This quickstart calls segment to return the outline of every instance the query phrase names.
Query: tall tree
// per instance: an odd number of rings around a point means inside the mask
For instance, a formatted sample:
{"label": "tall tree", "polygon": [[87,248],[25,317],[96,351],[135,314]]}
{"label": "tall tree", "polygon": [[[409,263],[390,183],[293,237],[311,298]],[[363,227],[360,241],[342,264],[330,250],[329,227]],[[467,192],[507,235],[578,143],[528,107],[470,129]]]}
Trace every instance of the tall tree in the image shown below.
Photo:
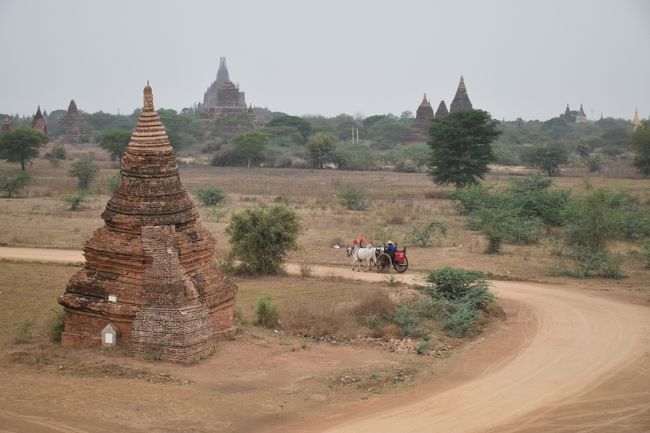
{"label": "tall tree", "polygon": [[38,156],[40,147],[48,141],[46,136],[28,127],[19,127],[9,132],[5,133],[0,136],[0,158],[10,162],[21,164],[21,170],[25,170],[26,164],[33,159]]}
{"label": "tall tree", "polygon": [[105,132],[101,137],[100,147],[109,152],[113,160],[119,160],[126,149],[128,145],[131,134],[128,130],[120,129],[114,129]]}
{"label": "tall tree", "polygon": [[266,135],[256,132],[250,132],[235,136],[233,140],[233,153],[236,159],[246,161],[248,169],[249,168],[260,160],[265,147],[268,141],[268,137]]}
{"label": "tall tree", "polygon": [[650,121],[644,121],[640,127],[634,132],[631,139],[632,147],[635,153],[633,164],[642,175],[646,176],[650,176]]}
{"label": "tall tree", "polygon": [[312,167],[322,169],[330,157],[335,147],[333,139],[330,135],[323,133],[318,133],[313,136],[310,139],[307,143],[307,150],[309,159],[312,163]]}
{"label": "tall tree", "polygon": [[520,157],[524,163],[531,167],[544,171],[549,176],[553,176],[559,174],[559,169],[560,165],[567,164],[569,153],[564,144],[557,142],[553,142],[547,144],[534,146],[523,149]]}
{"label": "tall tree", "polygon": [[71,177],[77,178],[79,188],[82,190],[86,190],[89,186],[92,181],[96,178],[99,173],[99,166],[91,161],[89,160],[77,160],[73,162],[73,163],[68,173]]}
{"label": "tall tree", "polygon": [[488,164],[495,159],[492,149],[491,144],[500,134],[497,125],[497,121],[493,120],[488,112],[481,110],[470,110],[453,112],[440,119],[435,119],[431,124],[429,131],[430,139],[428,143],[432,150],[432,154],[429,163],[429,174],[435,183],[440,185],[453,184],[458,187],[476,183],[489,171]]}
{"label": "tall tree", "polygon": [[270,127],[279,126],[289,126],[294,127],[299,130],[305,141],[311,133],[312,128],[310,122],[300,117],[287,115],[287,114],[282,113],[276,116],[266,125]]}

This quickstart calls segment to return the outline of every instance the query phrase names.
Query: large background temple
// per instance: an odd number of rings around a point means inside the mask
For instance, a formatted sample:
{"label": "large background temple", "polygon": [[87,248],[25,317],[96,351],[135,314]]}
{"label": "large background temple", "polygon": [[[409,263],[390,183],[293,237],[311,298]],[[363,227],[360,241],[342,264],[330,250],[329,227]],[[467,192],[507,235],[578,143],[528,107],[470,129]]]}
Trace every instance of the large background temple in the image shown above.
{"label": "large background temple", "polygon": [[441,118],[445,116],[450,112],[455,112],[473,108],[466,89],[463,76],[461,76],[455,96],[450,105],[450,110],[448,111],[444,100],[441,100],[434,115],[434,113],[430,102],[425,95],[416,112],[416,117],[411,127],[411,131],[405,142],[426,142],[428,138],[427,133],[427,128],[431,120]]}
{"label": "large background temple", "polygon": [[211,114],[220,114],[230,112],[245,111],[246,107],[245,92],[241,92],[238,86],[230,80],[225,57],[221,57],[216,79],[208,88],[204,95],[204,109]]}

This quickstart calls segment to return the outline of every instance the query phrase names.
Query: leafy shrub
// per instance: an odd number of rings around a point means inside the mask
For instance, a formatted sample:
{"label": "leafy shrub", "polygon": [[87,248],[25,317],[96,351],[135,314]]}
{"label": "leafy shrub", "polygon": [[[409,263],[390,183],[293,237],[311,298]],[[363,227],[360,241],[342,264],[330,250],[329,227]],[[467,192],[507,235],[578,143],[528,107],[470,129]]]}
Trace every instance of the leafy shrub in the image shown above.
{"label": "leafy shrub", "polygon": [[395,324],[399,327],[404,336],[412,337],[421,335],[422,333],[419,327],[422,321],[422,320],[416,311],[408,307],[409,306],[398,306],[395,312],[394,319]]}
{"label": "leafy shrub", "polygon": [[68,207],[69,210],[75,211],[81,209],[84,203],[88,201],[88,197],[86,193],[82,192],[72,195],[63,197],[62,200]]}
{"label": "leafy shrub", "polygon": [[416,348],[416,353],[420,355],[426,355],[429,351],[432,345],[432,341],[431,341],[430,337],[428,337],[423,340]]}
{"label": "leafy shrub", "polygon": [[623,276],[621,269],[621,265],[622,259],[618,254],[614,256],[609,256],[603,265],[601,273],[604,278],[617,280],[622,278]]}
{"label": "leafy shrub", "polygon": [[14,339],[14,343],[21,344],[29,342],[32,336],[32,332],[34,325],[34,320],[28,319],[21,322],[17,328],[15,332]]}
{"label": "leafy shrub", "polygon": [[475,184],[459,188],[451,192],[448,196],[451,200],[457,201],[457,209],[461,215],[469,215],[476,211],[485,207],[489,206],[489,202],[492,198],[490,193],[491,187],[486,187],[482,184]]}
{"label": "leafy shrub", "polygon": [[26,187],[31,183],[32,177],[26,173],[22,172],[11,175],[12,174],[4,174],[0,175],[0,191],[4,192],[4,197],[11,198],[15,198],[24,195]]}
{"label": "leafy shrub", "polygon": [[447,316],[444,322],[444,326],[450,331],[451,336],[459,338],[465,336],[474,324],[477,318],[477,310],[466,304],[462,304]]}
{"label": "leafy shrub", "polygon": [[428,247],[432,245],[432,238],[436,231],[442,236],[446,236],[447,230],[447,226],[443,222],[432,220],[427,224],[420,227],[413,227],[411,231],[406,236],[405,241],[414,243],[423,248]]}
{"label": "leafy shrub", "polygon": [[541,219],[543,223],[549,226],[558,226],[562,224],[563,220],[563,213],[570,200],[570,194],[567,190],[559,189],[551,189],[552,183],[552,179],[539,176],[528,176],[514,180],[511,185],[504,193],[504,199],[509,202],[515,207],[521,208],[521,215],[531,218],[537,218]]}
{"label": "leafy shrub", "polygon": [[379,158],[376,152],[366,146],[358,145],[354,145],[352,146],[341,146],[332,152],[331,159],[340,169],[347,170],[371,170],[376,168],[376,163]]}
{"label": "leafy shrub", "polygon": [[559,166],[568,163],[569,154],[564,143],[555,142],[523,148],[519,158],[530,167],[536,168],[550,176],[558,175],[560,171]]}
{"label": "leafy shrub", "polygon": [[364,198],[364,194],[361,190],[354,188],[349,188],[340,194],[339,198],[342,206],[349,210],[366,210],[366,204]]}
{"label": "leafy shrub", "polygon": [[445,267],[429,273],[426,277],[426,281],[431,284],[425,288],[425,292],[440,303],[440,310],[431,310],[430,314],[441,315],[445,326],[453,337],[461,337],[465,335],[482,315],[481,311],[485,311],[493,303],[494,298],[482,273],[475,271]]}
{"label": "leafy shrub", "polygon": [[67,155],[65,147],[63,144],[57,144],[50,151],[45,154],[45,158],[53,165],[58,166],[59,161],[67,159]]}
{"label": "leafy shrub", "polygon": [[120,182],[120,177],[118,173],[117,175],[113,175],[106,178],[105,181],[105,185],[109,192],[114,192],[117,188],[118,187]]}
{"label": "leafy shrub", "polygon": [[650,240],[647,240],[643,243],[641,252],[645,265],[646,268],[650,268]]}
{"label": "leafy shrub", "polygon": [[68,173],[72,177],[77,178],[79,188],[83,190],[87,189],[95,178],[96,178],[99,172],[99,167],[93,162],[89,160],[78,160],[74,161],[71,168]]}
{"label": "leafy shrub", "polygon": [[266,294],[259,298],[256,307],[255,314],[256,324],[270,328],[277,326],[279,318],[279,312],[277,306],[274,302],[270,294]]}
{"label": "leafy shrub", "polygon": [[589,189],[586,193],[572,201],[565,212],[565,217],[567,222],[563,232],[566,243],[575,262],[577,275],[581,277],[587,277],[593,272],[600,272],[608,263],[608,243],[621,235],[620,225],[625,213],[625,205],[630,203],[629,194],[621,191],[613,191],[602,189]]}
{"label": "leafy shrub", "polygon": [[205,206],[215,206],[219,204],[226,198],[226,195],[221,188],[211,186],[207,186],[198,189],[195,193],[197,196]]}
{"label": "leafy shrub", "polygon": [[601,170],[602,166],[602,160],[600,156],[598,155],[593,155],[588,158],[586,164],[590,173],[598,172]]}
{"label": "leafy shrub", "polygon": [[372,313],[374,314],[368,314],[361,317],[362,323],[367,327],[370,329],[375,329],[381,327],[383,323],[382,319],[381,319],[377,313]]}
{"label": "leafy shrub", "polygon": [[282,204],[277,204],[269,207],[260,205],[233,215],[230,223],[226,229],[226,233],[230,235],[232,248],[231,252],[232,256],[240,260],[239,270],[245,273],[258,275],[273,274],[279,274],[283,272],[282,264],[288,253],[298,249],[297,238],[300,227],[297,215],[294,210]]}
{"label": "leafy shrub", "polygon": [[301,264],[300,267],[300,275],[304,278],[308,278],[312,276],[312,269],[310,265],[308,264]]}
{"label": "leafy shrub", "polygon": [[64,326],[65,312],[61,309],[57,310],[53,310],[54,314],[54,317],[50,324],[49,329],[49,337],[52,342],[61,342],[61,335],[64,330]]}
{"label": "leafy shrub", "polygon": [[488,284],[483,273],[479,271],[468,270],[456,268],[445,267],[431,272],[425,277],[425,281],[434,285],[429,287],[425,290],[432,298],[453,302],[464,301],[470,298],[474,299],[483,306],[492,299],[489,291]]}

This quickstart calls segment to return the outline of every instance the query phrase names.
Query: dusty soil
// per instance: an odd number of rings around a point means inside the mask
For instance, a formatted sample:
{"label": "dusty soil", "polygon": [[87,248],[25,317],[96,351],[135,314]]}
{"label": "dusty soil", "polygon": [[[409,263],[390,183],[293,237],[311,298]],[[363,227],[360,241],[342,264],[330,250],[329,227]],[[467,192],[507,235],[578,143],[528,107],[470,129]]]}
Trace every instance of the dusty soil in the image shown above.
{"label": "dusty soil", "polygon": [[[333,347],[326,344],[310,345],[305,349],[287,343],[269,331],[247,335],[235,344],[224,343],[221,353],[209,361],[192,367],[164,366],[164,370],[136,363],[114,374],[109,367],[69,372],[54,363],[34,369],[10,364],[6,367],[0,397],[0,431],[69,432],[149,431],[228,432],[268,431],[287,432],[474,432],[483,431],[570,432],[648,432],[650,426],[650,308],[561,285],[548,286],[526,282],[494,281],[494,285],[508,317],[483,339],[469,344],[451,359],[436,365],[436,375],[427,379],[410,377],[409,362],[419,362],[423,359],[352,347]],[[383,280],[384,275],[359,273],[336,267],[312,267],[314,275],[351,277],[371,281]],[[79,253],[47,253],[77,261]],[[337,372],[337,365],[351,365],[359,368]],[[170,377],[159,382],[152,381],[162,373]],[[401,276],[404,282],[412,282],[412,273]],[[411,380],[413,387],[398,386]],[[12,254],[3,249],[0,256]],[[37,260],[45,260],[39,251]]]}

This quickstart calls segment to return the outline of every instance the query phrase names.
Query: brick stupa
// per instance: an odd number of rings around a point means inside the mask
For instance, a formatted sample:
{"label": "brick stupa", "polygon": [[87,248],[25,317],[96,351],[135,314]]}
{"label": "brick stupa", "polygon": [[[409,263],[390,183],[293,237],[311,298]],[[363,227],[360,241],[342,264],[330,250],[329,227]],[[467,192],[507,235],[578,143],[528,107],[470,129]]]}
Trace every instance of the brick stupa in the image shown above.
{"label": "brick stupa", "polygon": [[92,238],[85,243],[84,253],[86,262],[83,269],[73,276],[59,302],[65,309],[65,329],[62,335],[62,346],[67,347],[90,347],[102,344],[102,330],[111,323],[117,330],[117,344],[129,348],[135,355],[184,363],[189,363],[211,355],[217,341],[234,333],[234,313],[236,286],[216,268],[213,259],[216,243],[210,233],[199,224],[197,211],[180,181],[174,152],[158,115],[154,110],[152,89],[147,85],[144,90],[144,106],[121,163],[120,182],[102,215],[105,225],[94,232]]}

